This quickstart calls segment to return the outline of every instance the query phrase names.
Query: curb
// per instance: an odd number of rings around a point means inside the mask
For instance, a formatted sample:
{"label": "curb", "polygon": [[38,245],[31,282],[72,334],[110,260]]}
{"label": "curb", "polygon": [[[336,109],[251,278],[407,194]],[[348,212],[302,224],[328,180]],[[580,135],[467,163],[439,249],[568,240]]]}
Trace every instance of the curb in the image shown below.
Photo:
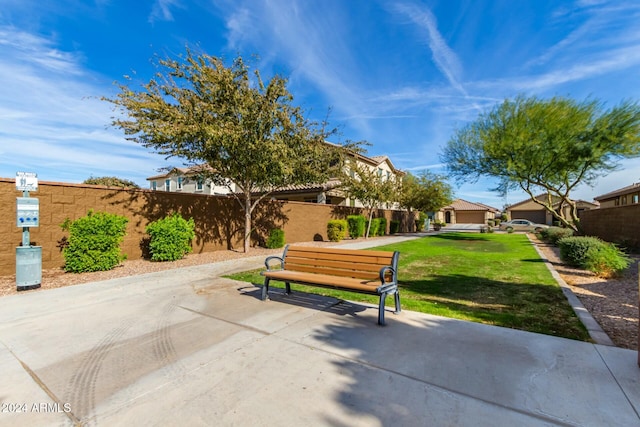
{"label": "curb", "polygon": [[611,346],[616,346],[611,339],[587,310],[578,298],[572,291],[568,284],[563,280],[552,264],[545,256],[534,241],[527,235],[528,238],[538,254],[543,261],[554,278],[560,286],[563,293],[574,311],[587,330],[590,336],[596,344]]}

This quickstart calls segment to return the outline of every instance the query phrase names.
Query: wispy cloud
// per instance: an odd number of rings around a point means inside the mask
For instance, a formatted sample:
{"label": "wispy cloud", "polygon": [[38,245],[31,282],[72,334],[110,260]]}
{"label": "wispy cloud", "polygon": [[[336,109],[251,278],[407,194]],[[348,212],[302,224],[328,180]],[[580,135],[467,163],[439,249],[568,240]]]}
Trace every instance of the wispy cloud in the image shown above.
{"label": "wispy cloud", "polygon": [[461,82],[462,68],[459,58],[449,46],[442,36],[438,29],[436,18],[430,10],[426,7],[413,4],[401,3],[403,4],[396,4],[393,8],[397,13],[407,18],[425,32],[430,50],[435,64],[445,77],[453,88],[465,95],[467,94]]}
{"label": "wispy cloud", "polygon": [[152,9],[147,22],[153,23],[157,21],[173,21],[174,19],[172,9],[177,7],[182,8],[183,7],[180,0],[156,0],[152,6]]}
{"label": "wispy cloud", "polygon": [[[111,106],[97,98],[111,90],[108,80],[83,69],[82,56],[57,49],[51,40],[10,27],[0,27],[0,79],[3,83],[3,89],[0,93],[0,106],[12,106],[0,108],[0,138],[7,147],[24,147],[24,151],[6,149],[0,159],[0,176],[12,176],[18,168],[32,170],[39,173],[43,180],[63,180],[73,172],[85,175],[118,175],[144,182],[144,176],[161,165],[158,158],[136,144],[125,140],[115,129],[106,129],[112,115]],[[106,86],[91,86],[88,81],[102,81]]]}

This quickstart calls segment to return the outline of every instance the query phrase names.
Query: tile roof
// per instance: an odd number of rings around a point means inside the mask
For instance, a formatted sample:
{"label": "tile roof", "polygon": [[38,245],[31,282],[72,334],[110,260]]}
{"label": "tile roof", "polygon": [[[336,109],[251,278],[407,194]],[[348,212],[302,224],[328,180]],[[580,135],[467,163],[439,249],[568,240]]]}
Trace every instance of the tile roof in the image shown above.
{"label": "tile roof", "polygon": [[162,178],[166,178],[170,176],[178,174],[185,175],[196,174],[202,171],[210,171],[212,170],[208,165],[204,164],[202,165],[198,165],[187,167],[174,167],[162,174],[156,175],[146,178],[146,180],[154,180]]}
{"label": "tile roof", "polygon": [[616,196],[626,194],[634,190],[640,190],[640,183],[633,183],[633,184],[596,197],[593,198],[597,201],[599,201],[605,199],[616,197]]}
{"label": "tile roof", "polygon": [[492,210],[497,212],[498,210],[489,206],[479,203],[475,203],[471,202],[461,199],[456,199],[449,205],[442,208],[443,209],[451,209],[459,211],[492,211]]}

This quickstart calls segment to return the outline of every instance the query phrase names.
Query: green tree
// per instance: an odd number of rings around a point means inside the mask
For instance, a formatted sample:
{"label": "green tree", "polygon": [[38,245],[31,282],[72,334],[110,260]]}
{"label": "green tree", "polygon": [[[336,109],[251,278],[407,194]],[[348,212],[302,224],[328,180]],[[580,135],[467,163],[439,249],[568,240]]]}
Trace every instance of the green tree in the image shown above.
{"label": "green tree", "polygon": [[359,200],[369,212],[369,218],[365,238],[368,238],[371,226],[374,210],[378,209],[382,204],[398,200],[399,188],[398,190],[399,183],[392,179],[388,179],[384,176],[378,173],[377,169],[373,169],[363,164],[359,163],[354,159],[349,162],[349,166],[345,170],[341,179],[341,188],[349,197]]}
{"label": "green tree", "polygon": [[452,202],[453,194],[452,188],[446,181],[446,176],[435,174],[429,171],[424,171],[419,174],[415,175],[408,173],[403,177],[399,201],[400,205],[410,211],[417,210],[423,212],[434,212],[447,205]]}
{"label": "green tree", "polygon": [[125,187],[134,188],[140,188],[137,184],[130,180],[119,178],[114,176],[94,177],[92,176],[84,181],[83,180],[83,184],[97,185],[101,185],[115,187],[120,187],[127,188]]}
{"label": "green tree", "polygon": [[[600,176],[616,168],[620,159],[640,156],[640,106],[634,102],[627,101],[607,111],[600,102],[588,100],[581,102],[566,98],[556,97],[547,100],[520,96],[513,100],[506,100],[489,112],[481,114],[477,120],[458,130],[448,142],[442,156],[453,176],[460,180],[476,180],[482,176],[496,178],[499,185],[493,190],[503,194],[512,189],[520,189],[526,192],[534,202],[542,206],[564,225],[577,231],[579,223],[576,204],[570,197],[570,192],[582,183],[591,184]],[[534,196],[541,191],[548,196],[539,200]],[[569,217],[565,216],[565,206],[571,207]]]}
{"label": "green tree", "polygon": [[257,70],[252,74],[240,56],[228,67],[221,59],[205,54],[197,56],[189,49],[178,60],[166,59],[158,61],[159,72],[138,91],[124,84],[118,84],[120,91],[115,98],[102,98],[116,106],[122,114],[113,118],[112,125],[122,129],[128,139],[153,149],[166,156],[182,158],[190,165],[206,163],[211,168],[202,173],[218,185],[230,185],[229,180],[237,186],[238,193],[233,193],[245,213],[244,250],[249,251],[252,213],[260,201],[275,189],[286,185],[324,182],[331,173],[331,159],[338,151],[323,142],[333,131],[325,131],[325,122],[319,123],[308,121],[300,108],[292,105],[293,98],[287,87],[287,80],[277,75],[265,84]]}

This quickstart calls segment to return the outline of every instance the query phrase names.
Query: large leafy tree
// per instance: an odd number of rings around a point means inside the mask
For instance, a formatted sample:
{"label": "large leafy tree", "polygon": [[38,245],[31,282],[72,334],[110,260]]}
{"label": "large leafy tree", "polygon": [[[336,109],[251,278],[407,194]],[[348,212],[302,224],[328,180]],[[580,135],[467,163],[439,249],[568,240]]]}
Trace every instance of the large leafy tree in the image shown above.
{"label": "large leafy tree", "polygon": [[279,75],[265,83],[257,70],[251,73],[247,64],[238,56],[229,67],[219,58],[204,54],[196,55],[188,48],[186,54],[177,59],[158,60],[158,71],[152,79],[136,90],[126,84],[118,84],[120,91],[115,98],[102,98],[114,104],[121,114],[113,118],[112,125],[123,130],[127,138],[166,156],[180,158],[190,165],[206,164],[210,168],[201,168],[206,177],[221,185],[231,185],[229,180],[237,186],[238,194],[234,194],[242,207],[245,216],[244,251],[249,251],[252,213],[260,201],[276,188],[287,185],[323,182],[332,173],[328,166],[337,151],[324,143],[325,137],[334,132],[325,130],[325,123],[312,122],[305,118],[302,110],[292,104],[293,98],[287,87],[287,80]]}
{"label": "large leafy tree", "polygon": [[[602,103],[592,100],[580,102],[567,98],[557,97],[546,99],[520,96],[514,99],[505,101],[455,133],[446,146],[442,156],[453,176],[460,180],[477,180],[480,176],[496,178],[499,184],[494,190],[503,194],[512,189],[520,189],[526,192],[534,202],[540,204],[565,226],[578,230],[579,221],[576,204],[569,195],[581,183],[592,184],[600,176],[616,168],[620,159],[640,156],[640,106],[634,102],[627,101],[608,110],[604,109]],[[570,215],[565,217],[565,206],[569,207]],[[548,196],[535,198],[541,192]]]}
{"label": "large leafy tree", "polygon": [[385,203],[397,201],[399,192],[399,182],[392,178],[388,178],[384,175],[380,174],[377,169],[368,166],[358,162],[354,159],[350,159],[344,169],[341,179],[341,189],[351,198],[358,199],[369,213],[369,220],[365,238],[368,238],[374,211],[379,208]]}
{"label": "large leafy tree", "polygon": [[411,211],[415,209],[422,212],[433,212],[451,203],[453,196],[452,188],[448,183],[445,176],[436,174],[429,171],[423,171],[417,175],[408,173],[404,176],[400,190],[400,198],[399,202],[401,206]]}

